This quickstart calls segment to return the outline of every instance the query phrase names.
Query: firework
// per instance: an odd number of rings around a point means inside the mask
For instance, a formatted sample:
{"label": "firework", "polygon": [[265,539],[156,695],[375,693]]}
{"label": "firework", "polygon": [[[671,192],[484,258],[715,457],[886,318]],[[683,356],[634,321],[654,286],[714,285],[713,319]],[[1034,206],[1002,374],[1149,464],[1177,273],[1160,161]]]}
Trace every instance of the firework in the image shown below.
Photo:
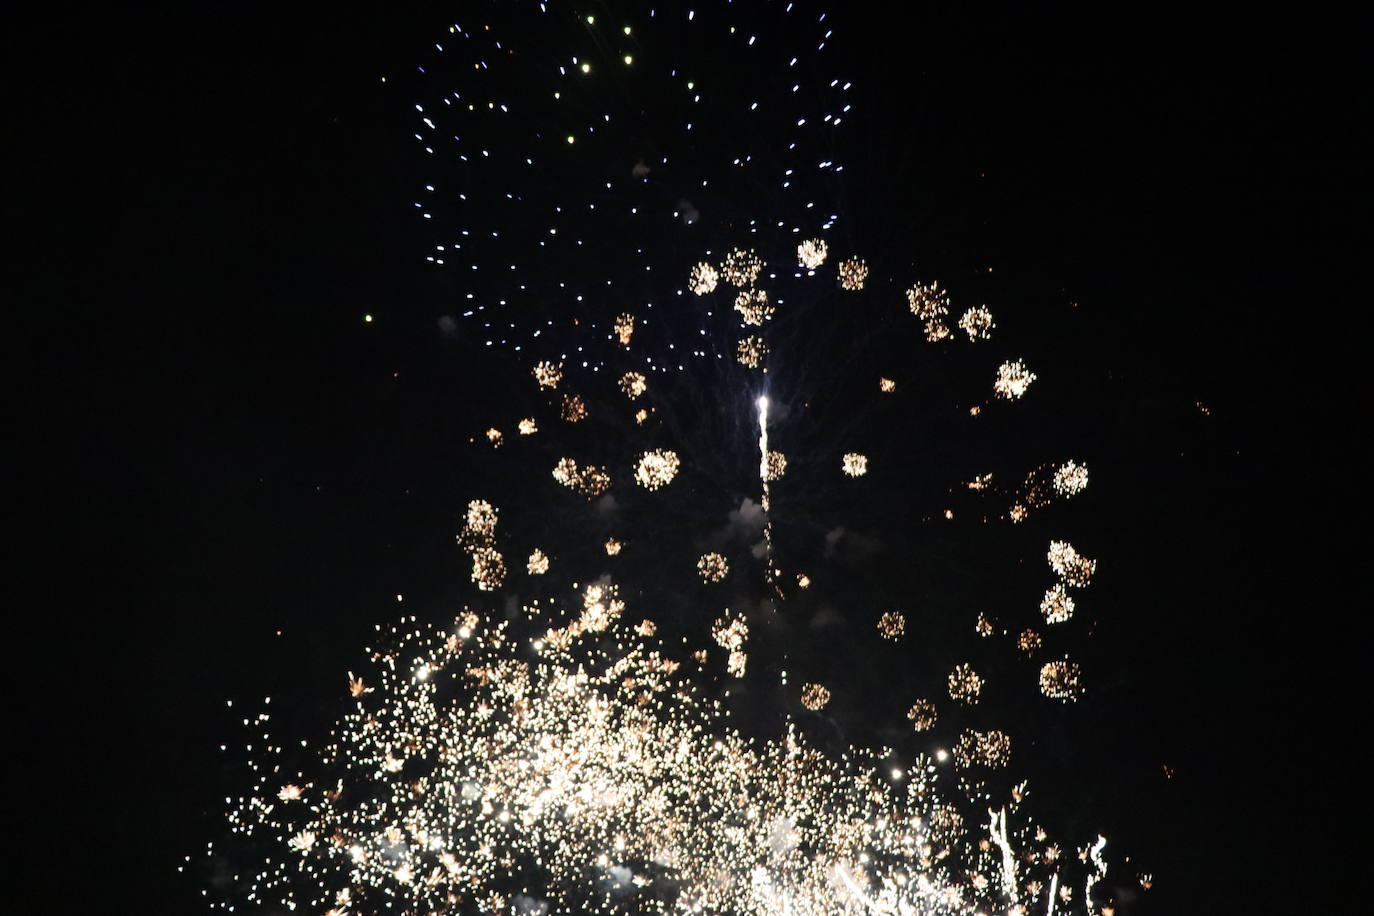
{"label": "firework", "polygon": [[615,334],[620,344],[629,347],[635,328],[635,319],[633,315],[628,313],[621,313],[616,319],[614,325]]}
{"label": "firework", "polygon": [[906,628],[906,618],[901,612],[890,611],[882,614],[878,619],[877,628],[882,637],[889,640],[896,641],[904,635]]}
{"label": "firework", "polygon": [[787,461],[783,453],[775,450],[769,450],[767,455],[765,479],[769,481],[775,481],[781,478],[785,475],[787,466]]}
{"label": "firework", "polygon": [[[500,264],[505,290],[467,293],[473,315],[495,336],[523,334],[515,349],[545,346],[589,371],[578,382],[587,399],[566,390],[544,396],[546,426],[554,414],[581,427],[567,431],[571,448],[632,474],[639,485],[653,492],[674,481],[682,462],[677,452],[659,448],[633,456],[650,435],[663,436],[693,461],[690,494],[647,496],[635,490],[585,506],[567,507],[575,541],[570,545],[542,540],[557,537],[559,502],[539,503],[541,528],[512,526],[514,531],[533,532],[561,558],[559,577],[577,582],[578,600],[558,609],[542,590],[537,598],[513,594],[517,585],[528,592],[534,582],[515,583],[507,595],[493,596],[508,580],[502,549],[508,549],[506,528],[498,542],[498,512],[488,502],[473,501],[459,541],[472,560],[472,578],[481,599],[503,608],[490,619],[469,612],[447,630],[394,627],[374,658],[378,674],[368,674],[369,685],[349,674],[349,692],[357,707],[335,728],[318,758],[289,767],[275,761],[259,772],[272,774],[230,818],[236,829],[263,831],[274,845],[251,896],[275,908],[334,914],[391,911],[410,916],[435,913],[648,912],[664,916],[723,911],[744,916],[870,916],[875,913],[905,916],[983,912],[1027,913],[1032,900],[1042,910],[1045,900],[1066,900],[1057,848],[1042,837],[1029,844],[1030,827],[1010,829],[1007,808],[995,809],[977,774],[958,773],[958,795],[937,792],[937,763],[952,760],[958,769],[1007,767],[1013,738],[1005,731],[964,728],[960,717],[987,710],[946,710],[959,739],[932,760],[915,753],[912,766],[895,767],[860,748],[846,748],[830,759],[809,749],[791,726],[783,733],[746,741],[723,710],[752,690],[759,678],[788,670],[770,663],[775,656],[787,661],[787,645],[777,645],[780,622],[812,601],[841,604],[847,585],[843,568],[834,564],[818,571],[818,579],[835,587],[811,596],[792,591],[791,577],[800,591],[812,585],[809,575],[780,569],[793,545],[779,534],[779,561],[773,559],[773,510],[769,486],[786,472],[787,458],[768,447],[767,398],[759,398],[759,449],[749,457],[750,477],[757,457],[761,500],[752,492],[737,517],[748,522],[749,540],[732,540],[738,533],[662,537],[663,548],[679,551],[660,567],[645,559],[661,544],[648,533],[672,530],[682,519],[668,515],[712,486],[707,474],[714,467],[740,467],[739,455],[694,453],[691,428],[682,436],[684,404],[698,405],[694,394],[676,404],[674,394],[685,389],[676,381],[655,382],[654,408],[638,408],[632,415],[640,428],[629,428],[620,409],[588,411],[603,393],[618,390],[631,400],[644,397],[651,373],[683,368],[686,332],[694,359],[720,359],[733,378],[741,376],[730,364],[730,342],[737,339],[736,360],[750,369],[763,369],[769,351],[763,335],[734,336],[766,325],[786,300],[786,332],[793,320],[792,282],[828,285],[828,279],[769,276],[763,291],[764,258],[754,249],[734,248],[722,259],[708,250],[688,275],[688,289],[698,297],[714,293],[723,280],[730,294],[734,312],[713,298],[689,308],[662,307],[669,294],[685,295],[679,285],[685,260],[674,260],[665,273],[652,253],[656,238],[643,230],[634,206],[619,207],[655,169],[686,188],[688,175],[672,173],[667,158],[634,164],[635,190],[626,191],[597,172],[576,197],[519,206],[524,235],[537,236],[538,248],[488,264],[500,227],[476,205],[465,221],[448,225],[447,254],[456,261],[458,247],[470,245],[473,271]],[[758,579],[737,572],[730,584],[698,595],[728,597],[737,611],[692,606],[672,594],[663,605],[645,580],[661,569],[690,581],[690,558],[705,546],[726,544],[742,558],[748,543],[756,560],[767,558],[767,571]],[[948,294],[936,284],[917,284],[906,291],[907,301],[929,341],[943,341],[960,329],[972,340],[987,340],[995,324],[985,307],[969,308],[953,323]],[[1057,497],[1078,494],[1087,482],[1086,468],[1071,462],[1057,469],[1045,464],[1031,472],[1020,491],[993,490],[991,473],[967,483],[970,491],[1003,493],[1013,503],[1007,515],[1015,522]],[[512,50],[491,55],[487,35],[480,38],[495,69],[523,61],[573,80],[603,76],[612,60],[643,67],[647,51],[621,55],[617,33],[585,16],[585,29],[597,46],[611,53],[545,67],[546,59]],[[789,261],[794,240],[798,267],[813,273],[829,256],[825,240],[810,235],[830,227],[770,220],[757,223],[765,231],[747,236],[775,264]],[[1053,541],[1048,560],[1058,577],[1056,606],[1044,612],[1050,622],[1066,620],[1073,609],[1066,588],[1087,586],[1096,567],[1065,541]],[[634,276],[644,278],[643,296],[622,281],[631,275],[613,251],[617,239],[587,231],[569,213],[618,210],[615,226],[628,219],[636,228],[623,234],[635,251]],[[591,499],[604,495],[612,483],[608,469],[564,457],[552,469],[556,484]],[[1065,660],[1042,667],[1039,686],[1047,697],[1070,700],[1080,694],[1078,666]],[[966,663],[948,674],[948,694],[956,704],[979,704],[985,681]],[[1001,365],[994,390],[1004,401],[1020,398],[1035,378],[1019,360]],[[611,119],[578,122],[578,101],[541,123],[567,125],[567,142],[585,150],[593,123],[599,132]],[[506,441],[496,426],[485,437],[502,452],[483,456],[519,468],[538,442]],[[863,290],[869,275],[869,263],[855,256],[837,265],[838,285],[845,291]],[[731,571],[724,553],[701,554],[695,566],[704,583],[722,583]],[[916,733],[935,729],[938,709],[930,700],[916,699],[907,714]],[[468,84],[441,104],[481,119],[478,88]],[[898,611],[886,611],[876,621],[880,637],[895,641],[907,635],[908,620]],[[558,389],[564,380],[564,364],[544,360],[532,369],[540,389]],[[766,647],[770,665],[754,665],[747,691],[722,677],[743,678],[748,668],[747,645],[757,652],[761,637],[776,640]],[[819,683],[804,683],[799,695],[804,709],[826,709],[832,690]],[[693,203],[683,199],[675,208],[655,207],[665,222],[671,209],[674,229],[702,218]],[[754,36],[735,35],[733,24],[716,39],[735,42],[721,59],[751,53]],[[851,451],[842,455],[842,473],[855,478],[868,473],[868,456]],[[844,678],[840,647],[826,647],[836,658],[814,668],[811,677]],[[648,309],[654,326],[635,339],[636,317],[618,309],[632,301]],[[779,487],[779,519],[802,517],[806,505],[790,506],[791,487]],[[526,564],[529,575],[547,575],[551,560],[539,549],[532,550]],[[881,441],[852,435],[846,429],[813,452],[824,460],[836,442]],[[801,449],[792,475],[804,499],[810,478]],[[923,505],[910,518],[953,518],[955,509]],[[981,638],[1006,633],[980,612],[973,630]],[[708,393],[722,404],[727,417],[738,408],[738,390]],[[494,125],[475,120],[450,135],[487,136]],[[1041,637],[1028,629],[1016,641],[1027,655],[1041,649]],[[624,541],[605,535],[609,525],[637,547],[612,564],[604,558],[622,556]],[[860,706],[869,700],[835,679],[833,688]],[[633,579],[621,593],[604,572],[609,567]],[[702,90],[673,72],[675,91],[694,96]],[[808,84],[808,110],[826,103],[826,93]],[[525,306],[552,310],[537,323],[523,320]],[[978,665],[983,668],[983,653],[1007,648],[998,640],[979,644]],[[854,588],[850,614],[863,614],[864,591]],[[626,603],[642,595],[645,607],[629,622]],[[859,489],[866,492],[898,473],[895,466]],[[537,431],[534,416],[515,424],[522,437]],[[958,492],[969,468],[939,484]],[[938,631],[913,618],[912,639]],[[883,410],[897,410],[914,398],[884,398]],[[801,408],[778,417],[784,423],[815,415]],[[735,227],[747,225],[733,213],[748,210],[748,200],[731,202]],[[761,372],[742,388],[753,397],[764,380]],[[894,394],[897,382],[880,376],[879,393]],[[710,440],[707,448],[726,452],[730,436]],[[750,583],[769,592],[766,601],[746,592]],[[421,142],[441,142],[432,122],[429,127]],[[456,235],[457,227],[475,223],[483,231]],[[557,154],[539,148],[540,169]],[[787,404],[812,407],[801,392]],[[755,168],[747,154],[735,163],[740,169]],[[959,616],[957,629],[967,640],[967,618]],[[910,383],[910,391],[918,395],[934,387]],[[893,362],[862,364],[864,374]],[[762,513],[762,542],[757,540],[756,513]],[[522,114],[521,130],[536,122],[533,115]],[[563,82],[549,94],[572,96]],[[523,74],[528,84],[544,86],[532,72]],[[673,354],[647,351],[666,342]],[[738,429],[735,421],[702,430]],[[792,381],[770,376],[765,380],[780,387]],[[1087,855],[1099,867],[1100,845]],[[644,616],[662,611],[663,626]],[[806,718],[829,727],[831,716]],[[792,170],[777,170],[786,188]],[[485,59],[472,69],[484,79]],[[667,275],[668,289],[650,282]],[[625,530],[635,524],[649,525],[649,530]],[[803,450],[808,439],[790,440]],[[463,155],[462,163],[486,158]],[[1020,804],[1025,788],[1011,797]],[[983,515],[995,522],[998,509]],[[967,409],[978,417],[981,405]],[[556,587],[546,578],[540,588]]]}
{"label": "firework", "polygon": [[949,696],[956,701],[970,705],[978,703],[984,683],[983,679],[967,664],[960,664],[953,669],[947,680]]}
{"label": "firework", "polygon": [[471,579],[481,591],[494,591],[503,584],[506,576],[506,569],[503,555],[492,547],[481,547],[471,552],[472,564]]}
{"label": "firework", "polygon": [[926,322],[943,318],[949,313],[949,294],[936,283],[923,284],[917,283],[907,290],[906,296],[910,310],[919,320]]}
{"label": "firework", "polygon": [[719,274],[712,264],[702,261],[692,268],[689,278],[689,288],[697,295],[704,295],[714,291],[719,281]]}
{"label": "firework", "polygon": [[1042,666],[1039,676],[1040,691],[1047,697],[1067,702],[1075,701],[1083,694],[1080,665],[1064,659],[1050,662]]}
{"label": "firework", "polygon": [[801,695],[802,705],[809,710],[816,711],[826,706],[832,697],[828,688],[818,683],[807,683],[803,688]]}
{"label": "firework", "polygon": [[729,570],[728,562],[724,556],[715,552],[709,552],[701,556],[697,564],[697,568],[703,582],[710,583],[718,583],[725,578]]}
{"label": "firework", "polygon": [[937,720],[937,709],[934,703],[925,699],[917,699],[907,712],[907,717],[911,722],[915,731],[922,732],[933,728]]}
{"label": "firework", "polygon": [[1047,555],[1048,563],[1065,585],[1076,587],[1087,587],[1096,569],[1096,561],[1080,555],[1070,543],[1065,541],[1051,541]]}
{"label": "firework", "polygon": [[728,652],[726,667],[727,673],[734,677],[744,677],[747,665],[747,654],[743,649],[749,632],[747,624],[743,617],[732,616],[728,615],[715,621],[712,630],[712,635],[717,644]]}
{"label": "firework", "polygon": [[1072,496],[1081,492],[1088,485],[1088,471],[1085,465],[1082,465],[1070,460],[1055,471],[1053,485],[1056,492],[1065,496]]}
{"label": "firework", "polygon": [[547,361],[538,362],[532,371],[535,379],[541,388],[554,388],[561,382],[563,375],[563,365]]}
{"label": "firework", "polygon": [[868,275],[869,269],[865,261],[860,258],[854,257],[842,261],[838,267],[838,274],[841,288],[847,291],[855,291],[862,290]]}
{"label": "firework", "polygon": [[744,324],[754,326],[760,326],[773,317],[775,308],[770,304],[766,291],[760,290],[746,290],[737,294],[734,305],[735,310],[739,313]]}
{"label": "firework", "polygon": [[570,423],[579,423],[587,417],[588,412],[585,402],[582,397],[574,394],[565,394],[562,401],[561,416],[564,421]]}
{"label": "firework", "polygon": [[[940,865],[967,831],[963,817],[941,795],[934,762],[925,758],[891,773],[861,751],[841,765],[808,748],[795,732],[756,748],[724,728],[718,706],[699,700],[682,679],[681,664],[645,647],[631,634],[652,635],[652,621],[625,630],[613,588],[589,586],[574,620],[527,641],[471,613],[448,629],[390,630],[386,646],[372,655],[381,677],[373,693],[358,694],[322,749],[300,762],[301,776],[281,780],[283,746],[262,739],[275,763],[259,768],[257,786],[229,814],[232,831],[279,846],[249,879],[251,896],[291,909],[372,912],[385,907],[410,916],[449,909],[465,899],[503,908],[520,889],[537,883],[550,906],[572,912],[611,892],[663,916],[682,909],[770,916],[783,887],[797,916],[864,916],[874,904],[895,912],[946,914],[969,911],[968,895],[1018,873],[1037,880],[1042,871],[1006,871],[994,860],[968,878]],[[1002,765],[1010,748],[1003,735],[987,731],[960,743],[980,765]],[[717,644],[737,652],[749,635],[740,617],[716,620]],[[820,684],[807,684],[802,701],[810,710],[824,708],[830,692]],[[1012,849],[1004,808],[994,835]],[[604,633],[625,647],[606,653],[607,641],[586,637]],[[253,724],[266,731],[265,714]]]}
{"label": "firework", "polygon": [[605,469],[594,465],[579,467],[576,461],[566,457],[559,460],[552,473],[556,481],[566,487],[580,493],[590,499],[602,494],[611,486],[611,480]]}
{"label": "firework", "polygon": [[636,399],[644,394],[647,389],[647,378],[640,372],[627,372],[621,378],[619,384],[621,391],[630,399]]}
{"label": "firework", "polygon": [[1046,591],[1040,605],[1041,612],[1048,623],[1057,623],[1066,621],[1072,617],[1075,607],[1074,600],[1068,594],[1063,584],[1056,584]]}
{"label": "firework", "polygon": [[750,335],[741,339],[737,346],[736,358],[739,363],[751,369],[759,367],[767,353],[767,345],[763,338],[757,335]]}
{"label": "firework", "polygon": [[1021,360],[1004,362],[999,368],[998,376],[994,384],[994,391],[998,397],[1014,400],[1023,396],[1030,385],[1036,379],[1036,375],[1028,370]]}
{"label": "firework", "polygon": [[991,313],[984,305],[965,310],[958,323],[959,327],[965,332],[971,341],[984,340],[989,339],[995,324]]}
{"label": "firework", "polygon": [[676,452],[663,449],[657,449],[641,455],[635,470],[635,479],[643,487],[650,490],[655,490],[671,482],[677,474],[680,462]]}
{"label": "firework", "polygon": [[983,766],[994,768],[1003,768],[1009,764],[1011,753],[1011,739],[1004,732],[993,730],[984,732],[971,729],[967,729],[962,732],[954,750],[954,758],[960,767]]}
{"label": "firework", "polygon": [[797,249],[798,265],[808,270],[815,270],[826,260],[828,249],[826,242],[822,239],[810,239],[800,243]]}
{"label": "firework", "polygon": [[721,267],[720,275],[730,284],[738,288],[747,288],[752,286],[757,279],[764,265],[762,260],[754,250],[734,249],[725,259]]}

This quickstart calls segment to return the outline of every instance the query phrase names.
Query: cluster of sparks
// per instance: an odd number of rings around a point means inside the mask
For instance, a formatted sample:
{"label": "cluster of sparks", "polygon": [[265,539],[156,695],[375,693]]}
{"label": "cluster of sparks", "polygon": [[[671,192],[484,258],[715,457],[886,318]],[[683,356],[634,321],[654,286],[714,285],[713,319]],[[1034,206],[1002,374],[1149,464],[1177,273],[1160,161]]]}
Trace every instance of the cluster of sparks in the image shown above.
{"label": "cluster of sparks", "polygon": [[841,262],[838,269],[839,281],[842,289],[849,291],[863,290],[869,271],[866,263],[862,258],[852,257]]}
{"label": "cluster of sparks", "polygon": [[845,475],[852,477],[857,477],[864,476],[868,470],[868,461],[867,456],[859,453],[847,453],[842,456],[842,469]]}
{"label": "cluster of sparks", "polygon": [[999,368],[996,381],[994,383],[994,391],[998,397],[1012,400],[1020,398],[1025,394],[1032,382],[1036,381],[1036,375],[1027,368],[1021,359],[1004,362]]}
{"label": "cluster of sparks", "polygon": [[671,482],[678,472],[680,462],[676,452],[664,449],[657,449],[641,455],[636,468],[635,479],[640,485],[649,490],[655,490]]}
{"label": "cluster of sparks", "polygon": [[579,466],[575,460],[570,458],[561,458],[553,470],[553,477],[558,483],[583,495],[590,499],[602,495],[611,485],[611,477],[605,468],[594,465]]}
{"label": "cluster of sparks", "polygon": [[708,552],[700,557],[697,566],[698,571],[703,581],[707,583],[717,583],[723,581],[728,574],[729,568],[727,559],[718,552]]}
{"label": "cluster of sparks", "polygon": [[815,270],[823,264],[828,254],[828,247],[824,239],[808,239],[798,244],[797,255],[799,265],[808,270]]}
{"label": "cluster of sparks", "polygon": [[894,641],[901,638],[906,630],[906,618],[902,613],[894,611],[883,612],[879,619],[877,625],[878,632],[885,638]]}
{"label": "cluster of sparks", "polygon": [[483,500],[475,500],[469,503],[463,528],[457,538],[472,560],[471,579],[481,591],[495,591],[505,582],[506,568],[503,555],[493,547],[499,512],[489,503]]}

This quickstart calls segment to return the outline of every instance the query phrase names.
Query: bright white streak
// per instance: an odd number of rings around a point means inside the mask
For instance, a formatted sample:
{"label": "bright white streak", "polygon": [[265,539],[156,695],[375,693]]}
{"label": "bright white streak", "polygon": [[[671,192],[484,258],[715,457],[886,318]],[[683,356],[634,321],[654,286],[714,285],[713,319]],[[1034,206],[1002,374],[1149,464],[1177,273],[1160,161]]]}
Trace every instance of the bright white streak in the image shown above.
{"label": "bright white streak", "polygon": [[1004,892],[1012,904],[1016,904],[1018,900],[1015,858],[1009,842],[1006,809],[1004,807],[995,813],[989,808],[990,821],[989,830],[993,842],[1001,852],[1002,858],[1001,867]]}
{"label": "bright white streak", "polygon": [[768,439],[767,420],[769,401],[766,395],[760,395],[756,402],[758,411],[760,434],[759,438],[760,460],[759,470],[761,482],[761,504],[764,514],[764,536],[767,554],[767,580],[779,597],[784,597],[778,581],[779,576],[774,565],[771,534],[769,470],[768,465]]}

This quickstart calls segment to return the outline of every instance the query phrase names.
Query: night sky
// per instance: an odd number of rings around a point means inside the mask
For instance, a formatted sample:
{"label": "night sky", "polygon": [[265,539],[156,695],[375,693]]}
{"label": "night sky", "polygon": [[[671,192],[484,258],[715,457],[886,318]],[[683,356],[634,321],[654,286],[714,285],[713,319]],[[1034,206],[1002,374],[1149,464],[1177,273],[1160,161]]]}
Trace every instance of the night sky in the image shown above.
{"label": "night sky", "polygon": [[[18,88],[33,170],[14,174],[21,200],[36,204],[15,313],[38,318],[36,363],[18,388],[36,411],[42,467],[12,483],[51,507],[31,534],[61,557],[39,575],[36,600],[14,603],[10,699],[24,723],[10,750],[26,759],[9,789],[38,832],[8,882],[36,902],[20,912],[206,912],[199,855],[239,774],[217,748],[238,735],[224,700],[272,695],[307,722],[325,716],[375,622],[403,612],[442,617],[471,587],[453,538],[478,465],[469,442],[506,406],[505,379],[527,379],[523,363],[435,329],[454,293],[422,259],[429,239],[409,203],[428,166],[416,156],[405,74],[450,18],[438,3],[392,9],[204,3],[125,12],[105,8],[51,14],[11,36],[26,67]],[[855,210],[889,207],[881,227],[954,257],[997,264],[998,289],[1040,298],[1059,337],[1042,375],[1076,397],[1094,479],[1085,510],[1104,570],[1098,655],[1115,665],[1103,699],[1083,705],[1065,780],[1109,766],[1121,773],[1088,807],[1157,884],[1132,913],[1319,913],[1358,882],[1358,833],[1326,824],[1361,793],[1346,731],[1359,723],[1346,648],[1367,599],[1336,585],[1355,545],[1337,546],[1338,527],[1364,521],[1347,496],[1360,488],[1336,430],[1364,419],[1366,397],[1333,371],[1353,359],[1364,291],[1337,278],[1368,256],[1353,228],[1369,214],[1367,102],[1345,44],[1351,22],[1198,18],[1182,9],[1042,5],[1011,13],[919,4],[903,19],[854,4],[835,13],[862,97],[860,126],[885,152],[857,156]]]}

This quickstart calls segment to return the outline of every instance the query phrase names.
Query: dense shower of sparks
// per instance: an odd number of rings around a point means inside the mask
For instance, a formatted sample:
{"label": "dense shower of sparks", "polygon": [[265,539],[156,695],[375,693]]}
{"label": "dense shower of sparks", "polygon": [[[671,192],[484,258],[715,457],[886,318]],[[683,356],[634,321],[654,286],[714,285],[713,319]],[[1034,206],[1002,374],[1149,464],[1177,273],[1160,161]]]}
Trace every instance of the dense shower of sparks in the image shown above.
{"label": "dense shower of sparks", "polygon": [[502,444],[503,438],[501,431],[495,428],[491,428],[487,430],[486,435],[489,443],[494,447],[498,447]]}
{"label": "dense shower of sparks", "polygon": [[621,390],[629,399],[638,399],[647,389],[647,378],[640,372],[627,372],[621,378],[619,384]]}
{"label": "dense shower of sparks", "polygon": [[767,353],[767,344],[762,336],[750,335],[741,339],[737,345],[736,358],[739,363],[751,369],[759,367]]}
{"label": "dense shower of sparks", "polygon": [[966,333],[970,341],[985,340],[990,338],[995,323],[991,313],[984,305],[965,310],[958,323],[959,327]]}
{"label": "dense shower of sparks", "polygon": [[623,547],[622,542],[614,538],[610,538],[605,542],[604,547],[608,556],[615,556],[619,555]]}
{"label": "dense shower of sparks", "polygon": [[524,418],[519,421],[518,426],[519,435],[530,435],[534,434],[539,430],[536,421],[532,418]]}
{"label": "dense shower of sparks", "polygon": [[635,469],[635,479],[642,486],[650,490],[655,490],[671,482],[678,472],[680,462],[676,452],[664,449],[657,449],[642,454]]}
{"label": "dense shower of sparks", "polygon": [[530,575],[541,575],[547,573],[549,566],[549,559],[542,551],[536,548],[530,555],[527,562],[527,570]]}
{"label": "dense shower of sparks", "polygon": [[1047,697],[1067,702],[1077,700],[1083,693],[1081,678],[1081,667],[1076,663],[1064,659],[1050,662],[1042,666],[1039,676],[1039,684],[1042,693]]}
{"label": "dense shower of sparks", "polygon": [[1032,655],[1041,648],[1043,644],[1043,640],[1039,633],[1030,629],[1025,629],[1019,635],[1017,641],[1018,648],[1028,655]]}
{"label": "dense shower of sparks", "polygon": [[842,470],[847,476],[854,477],[859,477],[865,475],[868,469],[868,460],[866,456],[858,453],[846,453],[842,459]]}
{"label": "dense shower of sparks", "polygon": [[864,260],[856,257],[852,257],[841,262],[838,267],[838,275],[841,287],[847,291],[855,291],[862,290],[866,281],[869,272],[869,268]]}
{"label": "dense shower of sparks", "polygon": [[720,275],[730,284],[738,288],[749,288],[755,283],[765,264],[754,250],[734,249],[725,259],[721,266]]}
{"label": "dense shower of sparks", "polygon": [[798,265],[808,270],[815,270],[824,263],[828,253],[828,247],[824,239],[810,239],[802,242],[797,246]]}
{"label": "dense shower of sparks", "polygon": [[1023,396],[1031,383],[1036,380],[1036,375],[1028,370],[1023,361],[1019,360],[1004,362],[998,369],[998,375],[994,385],[994,391],[998,397],[1009,399],[1017,399]]}
{"label": "dense shower of sparks", "polygon": [[807,683],[803,688],[800,699],[803,706],[809,710],[816,711],[826,706],[831,698],[831,693],[827,687],[818,683]]}
{"label": "dense shower of sparks", "polygon": [[896,382],[890,378],[882,377],[879,380],[879,390],[884,393],[893,393],[896,389]]}
{"label": "dense shower of sparks", "polygon": [[878,619],[877,626],[878,631],[884,638],[895,641],[899,639],[904,635],[906,628],[906,618],[901,612],[890,611],[882,614]]}
{"label": "dense shower of sparks", "polygon": [[972,705],[979,701],[984,681],[968,664],[960,664],[953,669],[947,680],[948,691],[951,698],[959,702]]}
{"label": "dense shower of sparks", "polygon": [[700,296],[711,293],[715,290],[719,280],[719,274],[715,267],[708,262],[703,261],[692,267],[689,278],[689,286],[693,293]]}
{"label": "dense shower of sparks", "polygon": [[[899,770],[857,749],[838,763],[808,747],[792,728],[780,740],[752,744],[724,727],[720,707],[698,696],[676,661],[641,643],[653,624],[624,628],[613,589],[590,585],[568,623],[545,619],[546,633],[531,640],[470,611],[448,628],[394,627],[380,634],[383,646],[371,654],[379,679],[374,693],[357,695],[321,749],[293,751],[270,738],[268,715],[244,723],[260,733],[265,755],[250,793],[229,802],[232,833],[279,848],[246,877],[251,898],[305,911],[430,913],[506,904],[535,884],[540,897],[524,897],[535,910],[608,912],[631,903],[659,916],[685,911],[777,916],[779,893],[796,916],[864,916],[872,911],[934,916],[972,913],[976,896],[1009,876],[993,857],[976,856],[968,873],[946,863],[970,834],[969,825],[944,795],[936,760],[921,756]],[[993,837],[1022,863],[1010,876],[1049,881],[1057,872],[1038,828],[1008,831],[1003,806]],[[985,732],[960,741],[955,758],[986,766],[1005,765],[1010,743],[1000,732]],[[734,654],[749,636],[742,619],[728,614],[715,622],[715,642]],[[801,693],[807,709],[824,708],[830,691],[812,682]]]}

